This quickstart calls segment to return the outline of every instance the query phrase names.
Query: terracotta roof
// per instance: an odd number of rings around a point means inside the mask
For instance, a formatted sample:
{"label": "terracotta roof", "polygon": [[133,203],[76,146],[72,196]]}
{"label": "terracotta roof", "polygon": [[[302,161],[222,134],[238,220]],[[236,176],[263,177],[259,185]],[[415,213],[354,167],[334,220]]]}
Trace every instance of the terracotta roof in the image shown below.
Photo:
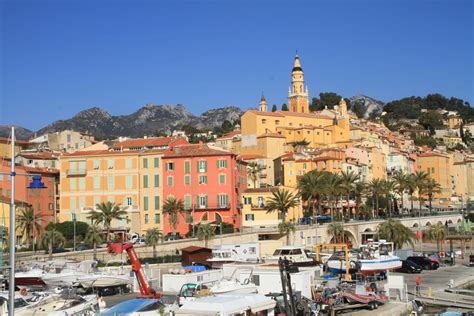
{"label": "terracotta roof", "polygon": [[[6,203],[9,204],[11,203],[11,197],[4,196],[0,196],[0,202]],[[26,205],[24,204],[31,205],[27,202],[22,200],[19,200],[15,199],[15,204],[17,204]]]}
{"label": "terracotta roof", "polygon": [[[29,143],[28,141],[20,140],[17,139],[15,142],[16,145],[28,145]],[[6,143],[8,142],[9,144],[11,140],[9,138],[1,137],[0,138],[0,143]]]}
{"label": "terracotta roof", "polygon": [[66,153],[61,156],[64,157],[73,157],[92,156],[113,155],[125,155],[136,154],[140,152],[141,151],[136,150],[124,151],[119,151],[99,150],[92,150],[90,151],[79,151],[71,153]]}
{"label": "terracotta roof", "polygon": [[277,187],[270,187],[266,188],[248,188],[244,190],[244,193],[259,193],[270,192],[274,192],[278,191],[279,188]]}
{"label": "terracotta roof", "polygon": [[169,146],[169,145],[174,139],[171,137],[155,137],[157,138],[135,139],[131,139],[127,140],[115,144],[110,148],[115,149],[125,148],[138,147],[162,147]]}
{"label": "terracotta roof", "polygon": [[264,116],[285,117],[285,116],[302,117],[315,118],[332,120],[333,118],[328,116],[314,113],[315,112],[309,113],[302,113],[286,111],[265,112],[261,112],[256,110],[250,110],[248,111],[259,115]]}
{"label": "terracotta roof", "polygon": [[58,158],[58,155],[56,155],[50,152],[42,152],[40,153],[20,153],[19,157],[20,156],[27,159],[35,159],[50,160],[54,160]]}
{"label": "terracotta roof", "polygon": [[419,157],[439,157],[448,158],[448,157],[439,153],[434,153],[434,152],[432,153],[423,153],[416,155]]}
{"label": "terracotta roof", "polygon": [[54,175],[59,174],[59,170],[57,169],[42,168],[38,168],[23,166],[24,170],[28,173],[46,174],[50,174]]}
{"label": "terracotta roof", "polygon": [[285,136],[281,135],[278,133],[265,133],[260,135],[256,138],[270,137],[283,138],[285,138]]}
{"label": "terracotta roof", "polygon": [[211,156],[234,155],[233,153],[228,151],[211,148],[206,144],[201,143],[199,144],[192,144],[175,146],[171,147],[165,151],[163,158],[174,157],[179,157],[200,156]]}
{"label": "terracotta roof", "polygon": [[235,136],[241,134],[241,131],[240,130],[236,130],[225,134],[221,137],[219,138],[230,138]]}
{"label": "terracotta roof", "polygon": [[244,160],[260,159],[265,158],[264,156],[260,155],[255,155],[247,154],[245,155],[239,155],[238,158]]}
{"label": "terracotta roof", "polygon": [[319,158],[314,158],[311,160],[316,162],[318,161],[333,160],[342,160],[341,158],[333,157],[317,157]]}

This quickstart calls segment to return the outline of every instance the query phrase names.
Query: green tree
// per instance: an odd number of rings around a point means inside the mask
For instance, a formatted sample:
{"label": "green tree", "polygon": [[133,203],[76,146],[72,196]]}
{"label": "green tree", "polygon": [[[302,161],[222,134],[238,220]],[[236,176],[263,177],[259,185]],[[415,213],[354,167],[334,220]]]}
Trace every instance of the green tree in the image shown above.
{"label": "green tree", "polygon": [[376,235],[377,239],[383,239],[394,243],[395,249],[402,249],[403,245],[409,243],[413,248],[415,239],[417,235],[409,228],[405,226],[398,220],[389,219],[389,220],[384,222],[378,226],[378,231]]}
{"label": "green tree", "polygon": [[441,193],[441,185],[433,179],[427,179],[424,185],[423,189],[425,190],[422,192],[428,196],[430,214],[432,214],[432,202],[434,194],[439,193]]}
{"label": "green tree", "polygon": [[278,227],[279,233],[285,236],[286,236],[286,245],[289,245],[290,243],[290,234],[295,232],[295,224],[291,221],[289,222],[285,222],[279,223]]}
{"label": "green tree", "polygon": [[250,162],[247,166],[247,174],[252,181],[253,183],[253,187],[256,188],[256,184],[258,179],[260,178],[261,172],[265,169],[256,162]]}
{"label": "green tree", "polygon": [[33,242],[33,249],[35,246],[35,237],[34,239],[35,231],[39,235],[42,229],[41,223],[42,219],[42,214],[37,214],[31,206],[25,206],[27,207],[22,207],[20,213],[18,214],[16,219],[17,223],[17,229],[25,235],[27,246],[28,249],[30,245],[30,240],[34,241]]}
{"label": "green tree", "polygon": [[379,198],[383,193],[383,184],[382,180],[378,179],[373,179],[368,185],[368,190],[370,193],[372,197],[373,214],[371,215],[374,217],[379,215]]}
{"label": "green tree", "polygon": [[349,204],[350,202],[350,197],[351,193],[353,193],[356,184],[360,179],[359,175],[356,174],[352,171],[346,172],[348,171],[342,171],[340,176],[341,178],[341,188],[346,197],[347,209],[349,218],[351,217]]}
{"label": "green tree", "polygon": [[106,239],[107,243],[110,239],[111,225],[112,220],[122,220],[126,219],[127,212],[119,205],[109,201],[107,202],[103,202],[99,204],[96,204],[97,211],[93,210],[89,212],[88,218],[92,220],[92,222],[98,225],[102,224],[107,233]]}
{"label": "green tree", "polygon": [[289,111],[288,107],[286,103],[284,103],[281,108],[282,111]]}
{"label": "green tree", "polygon": [[437,129],[443,127],[443,118],[441,114],[439,112],[435,111],[427,111],[429,112],[422,113],[419,118],[419,124],[430,131],[430,134],[433,135],[435,134],[435,129]]}
{"label": "green tree", "polygon": [[[338,174],[332,173],[327,174],[323,172],[321,181],[319,185],[315,187],[315,192],[313,192],[314,196],[312,197],[313,201],[312,205],[313,207],[313,216],[316,211],[314,201],[317,201],[318,197],[318,192],[321,194],[319,198],[320,200],[326,198],[329,204],[331,215],[334,219],[335,214],[334,213],[337,209],[338,202],[340,198],[343,194],[341,183],[341,178]],[[310,198],[311,196],[311,192],[306,192],[305,197],[307,193]],[[315,183],[316,179],[311,180],[313,181],[306,181]],[[318,214],[319,212],[319,206],[318,208]],[[308,187],[304,190],[309,189]]]}
{"label": "green tree", "polygon": [[272,112],[276,112],[278,109],[277,105],[275,103],[272,107]]}
{"label": "green tree", "polygon": [[163,214],[166,214],[168,217],[168,221],[173,230],[173,235],[176,235],[176,229],[178,225],[179,221],[179,214],[183,214],[185,211],[184,205],[182,200],[177,200],[173,197],[169,197],[167,201],[164,203],[163,208]]}
{"label": "green tree", "polygon": [[396,182],[391,179],[386,179],[388,180],[382,180],[381,182],[381,186],[382,194],[386,196],[385,197],[387,200],[387,205],[388,213],[389,217],[391,217],[392,209],[392,195],[394,191],[395,193],[396,187]]}
{"label": "green tree", "polygon": [[358,118],[364,118],[366,111],[366,109],[362,100],[358,100],[360,101],[355,102],[352,107],[352,112],[354,112]]}
{"label": "green tree", "polygon": [[93,247],[93,256],[94,260],[97,260],[97,245],[100,244],[103,240],[102,235],[102,231],[98,225],[92,225],[90,226],[89,226],[85,235],[85,242],[92,245]]}
{"label": "green tree", "polygon": [[416,174],[412,174],[412,180],[414,183],[418,194],[419,204],[419,214],[421,214],[422,205],[423,201],[423,196],[422,198],[423,190],[425,189],[428,178],[428,174],[426,172],[418,170],[414,173]]}
{"label": "green tree", "polygon": [[200,240],[204,240],[205,244],[205,247],[208,248],[208,241],[214,238],[215,234],[215,228],[210,225],[212,224],[201,224],[198,226],[197,235],[198,239]]}
{"label": "green tree", "polygon": [[403,171],[398,171],[393,175],[393,179],[396,185],[395,189],[400,199],[402,212],[403,212],[404,204],[404,194],[408,188],[408,180],[409,182],[408,175]]}
{"label": "green tree", "polygon": [[268,213],[278,212],[280,214],[282,222],[285,222],[285,218],[289,209],[298,206],[298,198],[286,189],[278,189],[277,191],[272,193],[272,197],[268,199],[265,208]]}
{"label": "green tree", "polygon": [[441,241],[442,242],[446,239],[447,233],[445,228],[443,224],[438,222],[436,225],[432,225],[430,228],[429,233],[430,238],[436,240],[437,245],[437,249],[438,253],[441,249],[440,248]]}
{"label": "green tree", "polygon": [[328,225],[327,229],[327,233],[333,237],[335,243],[343,243],[344,241],[343,234],[344,236],[344,228],[342,222],[332,222]]}
{"label": "green tree", "polygon": [[153,248],[153,257],[156,258],[157,256],[156,251],[156,247],[160,241],[162,242],[164,238],[163,239],[163,234],[156,228],[151,228],[146,231],[145,240],[145,244],[148,246],[152,246]]}
{"label": "green tree", "polygon": [[[74,222],[72,221],[63,221],[65,222],[57,223],[49,223],[46,227],[47,230],[49,226],[54,226],[55,229],[61,233],[62,233],[66,240],[72,240],[74,237]],[[80,221],[76,221],[76,237],[80,236],[84,239],[89,227],[89,224],[85,222]]]}
{"label": "green tree", "polygon": [[314,216],[318,216],[321,212],[321,203],[325,196],[327,195],[328,191],[327,185],[330,173],[326,171],[321,171],[313,170],[301,176],[298,182],[298,189],[303,201],[311,205],[313,214]]}
{"label": "green tree", "polygon": [[61,247],[65,244],[66,240],[62,234],[54,229],[49,229],[51,230],[45,230],[41,236],[39,243],[40,247],[43,249],[48,250],[49,255],[49,259],[52,260],[53,248],[56,247]]}
{"label": "green tree", "polygon": [[[334,105],[338,105],[342,97],[336,93],[332,92],[321,92],[319,95],[319,99],[315,98],[313,98],[311,103],[310,110],[314,111],[318,111],[323,109],[326,107],[329,109],[333,109]],[[345,99],[346,103],[350,105],[350,101],[349,99]]]}

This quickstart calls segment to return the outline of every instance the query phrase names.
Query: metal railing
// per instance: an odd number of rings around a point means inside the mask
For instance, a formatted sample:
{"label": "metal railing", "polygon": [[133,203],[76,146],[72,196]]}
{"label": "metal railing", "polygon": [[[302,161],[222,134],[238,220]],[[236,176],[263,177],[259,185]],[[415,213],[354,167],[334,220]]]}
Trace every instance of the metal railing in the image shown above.
{"label": "metal railing", "polygon": [[87,174],[87,170],[85,169],[69,169],[66,171],[66,175],[69,176],[85,176]]}

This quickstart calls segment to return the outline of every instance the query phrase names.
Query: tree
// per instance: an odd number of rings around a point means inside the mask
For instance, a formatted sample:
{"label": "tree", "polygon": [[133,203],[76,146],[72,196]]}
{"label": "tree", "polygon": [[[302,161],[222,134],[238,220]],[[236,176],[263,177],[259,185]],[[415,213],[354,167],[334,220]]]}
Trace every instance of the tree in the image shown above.
{"label": "tree", "polygon": [[97,225],[93,225],[89,226],[85,235],[85,242],[92,245],[93,247],[93,256],[94,260],[97,260],[97,245],[103,241],[102,235],[102,231],[98,225],[96,224]]}
{"label": "tree", "polygon": [[286,236],[286,245],[289,245],[290,243],[290,233],[294,233],[296,228],[295,229],[295,224],[291,221],[289,222],[285,222],[279,223],[278,227],[279,233],[285,236]]}
{"label": "tree", "polygon": [[339,243],[344,242],[343,238],[344,230],[342,222],[332,222],[328,225],[327,229],[327,233],[330,235],[332,235],[335,243]]}
{"label": "tree", "polygon": [[356,216],[359,216],[359,210],[360,206],[362,203],[362,198],[366,195],[367,189],[367,185],[365,182],[359,181],[357,182],[356,183],[354,189],[354,194],[356,205]]}
{"label": "tree", "polygon": [[275,103],[272,107],[272,112],[276,112],[278,109],[277,105]]}
{"label": "tree", "polygon": [[156,251],[156,247],[160,241],[163,241],[163,234],[156,228],[151,228],[146,231],[145,242],[146,246],[152,246],[153,248],[153,257],[156,258],[157,256]]}
{"label": "tree", "polygon": [[[341,178],[338,174],[332,173],[327,174],[323,174],[323,181],[319,183],[321,187],[317,188],[323,194],[322,198],[326,197],[328,201],[332,217],[334,216],[333,211],[337,211],[337,207],[339,199],[342,195]],[[313,215],[315,210],[313,208]]]}
{"label": "tree", "polygon": [[366,111],[365,104],[364,106],[364,101],[360,100],[359,100],[355,102],[352,107],[352,112],[354,112],[358,118],[364,118]]}
{"label": "tree", "polygon": [[[54,226],[55,229],[61,233],[62,233],[66,240],[72,240],[74,237],[74,222],[72,221],[63,221],[65,222],[57,223],[49,223],[46,227],[47,230],[50,226]],[[85,222],[80,221],[76,221],[76,237],[81,236],[83,239],[87,233],[89,226],[89,224]]]}
{"label": "tree", "polygon": [[265,169],[256,162],[250,162],[247,167],[247,174],[252,181],[253,183],[254,188],[256,188],[256,186],[257,180],[260,178],[261,172]]}
{"label": "tree", "polygon": [[398,220],[388,219],[390,220],[386,221],[378,226],[378,231],[376,235],[378,239],[383,239],[394,243],[394,249],[401,249],[405,243],[409,243],[413,248],[414,244],[414,239],[416,238],[416,234],[412,230],[405,226]]}
{"label": "tree", "polygon": [[184,205],[182,200],[177,200],[173,197],[169,197],[167,201],[164,203],[163,208],[163,214],[166,214],[168,217],[168,221],[173,230],[173,235],[176,235],[176,229],[178,225],[179,221],[179,214],[183,214],[185,210]]}
{"label": "tree", "polygon": [[119,205],[109,201],[107,202],[103,202],[99,204],[96,204],[97,211],[93,210],[89,212],[88,218],[92,220],[92,222],[98,225],[102,224],[107,233],[106,239],[107,243],[110,239],[111,223],[114,220],[122,220],[126,219],[127,212]]}
{"label": "tree", "polygon": [[215,228],[210,225],[212,224],[201,224],[198,226],[197,235],[198,239],[200,240],[204,240],[205,244],[205,247],[208,248],[208,241],[215,237]]}
{"label": "tree", "polygon": [[424,128],[429,130],[431,135],[434,135],[437,128],[439,128],[443,127],[443,118],[441,114],[439,112],[435,111],[427,111],[429,112],[422,113],[419,118],[419,124],[423,126]]}
{"label": "tree", "polygon": [[424,185],[424,193],[428,196],[429,204],[429,211],[431,215],[432,213],[432,202],[434,194],[439,193],[441,193],[441,185],[433,179],[427,179],[427,180]]}
{"label": "tree", "polygon": [[33,249],[35,246],[35,237],[34,239],[35,231],[39,235],[42,229],[41,222],[42,218],[42,214],[35,214],[34,210],[31,206],[27,206],[22,208],[20,213],[17,216],[17,227],[23,234],[26,238],[27,246],[28,249],[30,245],[31,238],[33,242]]}
{"label": "tree", "polygon": [[298,198],[292,194],[292,193],[285,189],[278,189],[278,191],[272,193],[272,197],[268,199],[265,208],[268,213],[278,212],[281,216],[282,222],[285,222],[285,218],[289,209],[298,206]]}
{"label": "tree", "polygon": [[54,229],[48,229],[50,230],[45,230],[41,236],[39,244],[42,249],[48,250],[50,260],[52,259],[53,249],[55,247],[60,247],[64,245],[66,241],[66,240],[62,234]]}
{"label": "tree", "polygon": [[371,193],[372,197],[373,215],[373,217],[378,216],[379,208],[379,196],[384,193],[383,192],[383,185],[382,180],[378,179],[374,179],[369,183],[368,187],[368,191]]}
{"label": "tree", "polygon": [[312,170],[301,177],[298,182],[298,189],[303,201],[304,201],[311,205],[312,209],[313,216],[317,217],[320,213],[320,209],[322,200],[326,195],[328,191],[327,185],[330,173],[326,171],[322,171]]}
{"label": "tree", "polygon": [[[321,92],[319,95],[320,99],[314,98],[313,98],[311,103],[310,110],[314,111],[318,111],[323,109],[326,107],[329,109],[333,109],[334,105],[338,105],[342,97],[336,93],[332,92]],[[349,99],[345,99],[346,103],[350,105],[350,101]]]}
{"label": "tree", "polygon": [[388,179],[386,180],[382,180],[381,183],[381,189],[387,200],[387,205],[388,213],[389,217],[391,217],[392,209],[392,195],[393,193],[396,189],[396,183],[392,179]]}
{"label": "tree", "polygon": [[350,200],[350,196],[354,189],[357,182],[359,181],[360,177],[352,171],[347,172],[342,170],[341,175],[341,188],[343,192],[346,196],[347,209],[349,217],[350,219],[350,205],[349,207]]}
{"label": "tree", "polygon": [[284,103],[281,108],[282,111],[289,111],[288,107],[286,103]]}
{"label": "tree", "polygon": [[428,179],[428,175],[426,172],[418,170],[412,176],[413,181],[417,190],[419,201],[419,214],[421,214],[421,211],[423,199],[422,194],[425,187]]}
{"label": "tree", "polygon": [[417,187],[417,185],[413,174],[409,174],[408,176],[407,174],[406,184],[407,188],[410,198],[410,211],[413,215],[414,209],[413,204],[414,200],[413,196],[416,191]]}
{"label": "tree", "polygon": [[441,242],[445,240],[447,235],[445,226],[441,223],[438,222],[436,225],[432,225],[430,228],[429,233],[430,238],[436,240],[438,253],[440,250],[440,246]]}
{"label": "tree", "polygon": [[393,179],[396,185],[396,191],[400,197],[402,213],[403,213],[404,203],[404,194],[408,187],[408,180],[409,182],[408,175],[403,171],[398,171],[393,175]]}

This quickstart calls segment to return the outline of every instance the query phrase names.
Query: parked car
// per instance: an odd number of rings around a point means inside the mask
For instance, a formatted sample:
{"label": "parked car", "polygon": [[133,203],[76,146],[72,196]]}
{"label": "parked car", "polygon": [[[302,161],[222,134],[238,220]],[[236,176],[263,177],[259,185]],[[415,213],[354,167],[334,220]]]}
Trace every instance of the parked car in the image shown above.
{"label": "parked car", "polygon": [[469,266],[472,267],[474,266],[474,255],[470,255],[469,258]]}
{"label": "parked car", "polygon": [[80,244],[76,247],[76,251],[82,251],[92,249],[92,247],[90,245],[86,244]]}
{"label": "parked car", "polygon": [[424,269],[417,264],[411,261],[407,260],[402,260],[402,265],[400,269],[395,270],[396,272],[407,273],[422,273],[420,272]]}
{"label": "parked car", "polygon": [[184,238],[182,237],[178,234],[174,235],[171,233],[170,233],[165,236],[165,241],[179,240]]}
{"label": "parked car", "polygon": [[415,263],[421,267],[425,270],[435,270],[439,268],[439,264],[425,257],[419,256],[411,256],[406,259],[407,260]]}

